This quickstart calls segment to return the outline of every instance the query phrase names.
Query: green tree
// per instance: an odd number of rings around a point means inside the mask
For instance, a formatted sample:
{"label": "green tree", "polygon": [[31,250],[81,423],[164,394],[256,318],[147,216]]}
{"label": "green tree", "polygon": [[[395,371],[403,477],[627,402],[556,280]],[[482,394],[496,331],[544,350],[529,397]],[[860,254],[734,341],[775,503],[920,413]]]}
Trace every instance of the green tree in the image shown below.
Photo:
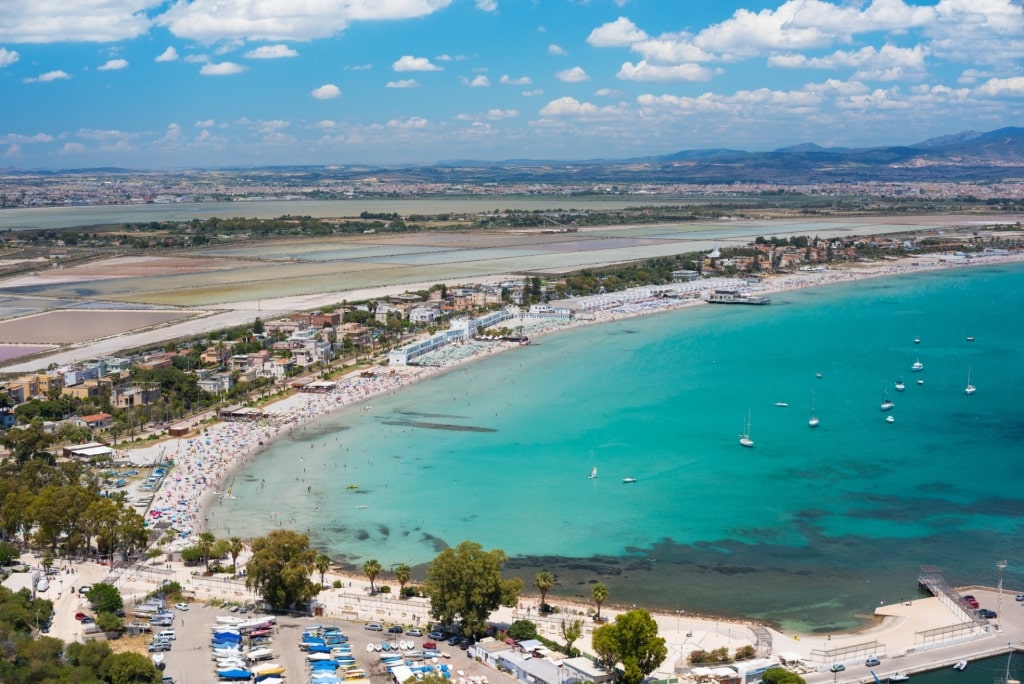
{"label": "green tree", "polygon": [[805,684],[805,680],[802,677],[795,673],[780,667],[775,667],[764,672],[761,677],[762,681],[766,684]]}
{"label": "green tree", "polygon": [[20,557],[20,552],[16,546],[8,542],[0,542],[0,567],[9,565],[16,559]]}
{"label": "green tree", "polygon": [[375,559],[370,559],[363,564],[363,571],[370,581],[371,594],[376,593],[374,582],[379,575],[382,569],[380,563]]}
{"label": "green tree", "polygon": [[537,589],[540,591],[541,597],[540,607],[541,611],[547,611],[548,607],[546,601],[546,594],[555,585],[555,578],[550,572],[542,571],[536,575],[534,583]]}
{"label": "green tree", "polygon": [[514,606],[522,589],[522,581],[517,579],[503,580],[500,573],[508,556],[501,550],[484,551],[480,544],[464,540],[457,548],[444,549],[432,562],[428,570],[424,591],[431,600],[431,614],[434,619],[444,624],[461,621],[463,633],[467,635],[483,633],[488,616],[501,605]]}
{"label": "green tree", "polygon": [[320,574],[320,586],[324,587],[325,575],[331,564],[331,558],[325,554],[321,553],[317,555],[314,564],[316,569]]}
{"label": "green tree", "polygon": [[668,653],[664,638],[657,636],[657,624],[647,610],[635,609],[617,616],[614,623],[605,625],[595,630],[592,640],[593,648],[605,665],[611,667],[621,662],[624,670],[621,680],[624,684],[640,684],[647,675],[654,671],[666,657]]}
{"label": "green tree", "polygon": [[509,637],[516,641],[522,641],[536,638],[538,634],[536,624],[528,620],[516,620],[509,626],[508,633]]}
{"label": "green tree", "polygon": [[233,575],[236,575],[238,570],[237,565],[237,559],[244,549],[244,544],[240,537],[235,536],[230,538],[227,550],[232,558],[232,571]]}
{"label": "green tree", "polygon": [[216,536],[209,532],[202,532],[199,536],[196,547],[202,554],[203,559],[206,571],[209,572],[210,568],[209,562],[214,546],[216,543]]}
{"label": "green tree", "polygon": [[113,613],[109,612],[98,612],[96,620],[96,624],[102,631],[107,633],[119,631],[123,626],[123,621]]}
{"label": "green tree", "polygon": [[411,568],[405,564],[397,565],[394,570],[396,578],[400,585],[400,591],[399,593],[400,597],[404,597],[405,587],[411,579]]}
{"label": "green tree", "polygon": [[123,609],[123,600],[118,589],[113,585],[106,583],[98,583],[93,585],[90,590],[86,593],[86,597],[94,609],[99,613],[116,613],[116,611]]}
{"label": "green tree", "polygon": [[450,684],[449,680],[445,679],[443,675],[435,671],[427,673],[418,679],[414,676],[410,677],[401,684]]}
{"label": "green tree", "polygon": [[601,620],[600,613],[602,604],[608,599],[608,588],[602,583],[597,583],[592,587],[591,596],[597,607],[595,619],[599,621]]}
{"label": "green tree", "polygon": [[310,548],[308,536],[289,530],[274,530],[266,536],[253,540],[251,547],[254,554],[247,565],[246,586],[259,592],[263,598],[275,608],[285,608],[310,601],[321,590],[310,578],[315,566],[316,551]]}
{"label": "green tree", "polygon": [[18,463],[23,463],[31,459],[44,455],[53,442],[53,436],[43,430],[42,421],[33,421],[26,429],[11,429],[6,431],[0,442],[8,449]]}
{"label": "green tree", "polygon": [[143,655],[131,652],[110,654],[103,662],[100,669],[105,681],[111,684],[159,684],[163,676],[150,659]]}
{"label": "green tree", "polygon": [[581,637],[583,632],[583,621],[579,619],[568,620],[562,619],[560,626],[561,633],[566,642],[565,650],[567,654],[572,655],[572,644]]}

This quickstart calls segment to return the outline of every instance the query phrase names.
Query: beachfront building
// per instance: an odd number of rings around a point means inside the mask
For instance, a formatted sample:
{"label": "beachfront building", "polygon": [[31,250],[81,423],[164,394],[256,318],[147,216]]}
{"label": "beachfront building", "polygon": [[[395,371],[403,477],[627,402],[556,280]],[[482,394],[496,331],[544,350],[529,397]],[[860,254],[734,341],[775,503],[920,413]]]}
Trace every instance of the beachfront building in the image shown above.
{"label": "beachfront building", "polygon": [[110,427],[113,421],[113,415],[103,412],[79,417],[72,421],[77,425],[91,429],[104,429]]}
{"label": "beachfront building", "polygon": [[448,344],[455,342],[465,342],[474,338],[480,329],[492,326],[515,318],[518,314],[518,309],[514,307],[507,307],[503,309],[485,314],[477,318],[461,318],[450,321],[448,330],[437,333],[423,340],[419,340],[389,352],[389,365],[407,365],[418,357],[441,348]]}
{"label": "beachfront building", "polygon": [[108,445],[98,442],[91,442],[84,444],[74,445],[63,447],[62,452],[63,457],[85,461],[89,461],[96,458],[112,458],[114,454],[114,450]]}

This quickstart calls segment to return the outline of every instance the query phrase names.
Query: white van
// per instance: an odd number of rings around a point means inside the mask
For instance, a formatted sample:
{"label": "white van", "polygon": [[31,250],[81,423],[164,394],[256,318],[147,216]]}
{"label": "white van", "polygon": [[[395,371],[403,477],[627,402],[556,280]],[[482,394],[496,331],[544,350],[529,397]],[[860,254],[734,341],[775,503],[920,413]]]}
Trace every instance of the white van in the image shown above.
{"label": "white van", "polygon": [[165,639],[174,640],[176,639],[175,630],[173,629],[167,629],[159,632],[155,637],[157,640],[161,640]]}

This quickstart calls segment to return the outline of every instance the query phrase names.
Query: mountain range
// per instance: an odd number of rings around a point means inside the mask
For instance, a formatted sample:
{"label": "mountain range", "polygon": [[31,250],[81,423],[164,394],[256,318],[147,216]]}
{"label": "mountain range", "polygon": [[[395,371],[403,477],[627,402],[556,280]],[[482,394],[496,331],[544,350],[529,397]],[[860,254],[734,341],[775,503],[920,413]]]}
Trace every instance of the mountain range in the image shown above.
{"label": "mountain range", "polygon": [[[219,170],[243,173],[300,175],[310,178],[362,179],[372,175],[391,182],[489,183],[699,183],[716,184],[740,182],[789,184],[882,181],[960,181],[983,182],[1024,179],[1024,127],[1009,127],[986,132],[970,131],[937,137],[909,145],[859,148],[827,147],[806,143],[763,152],[722,149],[691,149],[660,156],[625,159],[597,159],[577,161],[515,159],[499,161],[453,160],[427,165],[391,166],[359,165],[250,167]],[[33,171],[0,168],[0,174],[13,176],[36,175],[141,173],[137,170],[112,168]]]}

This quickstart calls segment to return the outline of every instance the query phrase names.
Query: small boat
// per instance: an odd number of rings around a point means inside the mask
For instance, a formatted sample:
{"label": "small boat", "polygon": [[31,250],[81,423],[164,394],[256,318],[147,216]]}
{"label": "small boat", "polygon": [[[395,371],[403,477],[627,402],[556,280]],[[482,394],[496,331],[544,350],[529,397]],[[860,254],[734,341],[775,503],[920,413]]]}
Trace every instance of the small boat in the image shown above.
{"label": "small boat", "polygon": [[744,447],[751,448],[755,445],[749,435],[750,431],[750,415],[748,410],[748,417],[743,429],[739,436],[739,444]]}
{"label": "small boat", "polygon": [[952,668],[959,671],[963,671],[967,667],[968,661],[963,659],[956,661]]}
{"label": "small boat", "polygon": [[634,477],[626,477],[622,479],[623,483],[634,483],[638,480]]}
{"label": "small boat", "polygon": [[[914,343],[917,344],[919,344],[921,340],[920,339],[919,337],[915,337],[914,339]],[[892,679],[891,677],[890,679]]]}
{"label": "small boat", "polygon": [[598,475],[598,471],[597,467],[593,467],[591,472],[589,476],[589,479],[596,479]]}
{"label": "small boat", "polygon": [[918,385],[922,385],[924,384],[924,380],[919,378],[916,382]]}
{"label": "small boat", "polygon": [[787,407],[790,405],[786,402],[779,401],[774,404],[777,407]]}
{"label": "small boat", "polygon": [[893,401],[884,396],[883,395],[883,400],[880,406],[880,411],[889,411],[894,408],[895,405]]}
{"label": "small boat", "polygon": [[888,423],[894,423],[895,421],[893,416],[892,415],[888,415],[887,417],[886,415],[885,421]]}
{"label": "small boat", "polygon": [[914,372],[919,372],[923,370],[924,366],[922,362],[918,359],[911,365],[911,370]]}
{"label": "small boat", "polygon": [[351,490],[358,489],[358,485],[356,484],[349,484],[348,486],[347,484],[347,489]]}
{"label": "small boat", "polygon": [[888,678],[889,682],[901,682],[909,680],[909,675],[903,674],[899,672],[896,672]]}
{"label": "small boat", "polygon": [[969,367],[967,380],[967,384],[965,388],[965,395],[971,395],[976,392],[976,388],[971,382],[970,377],[971,373],[971,369],[969,365]]}
{"label": "small boat", "polygon": [[822,378],[823,376],[821,372],[817,372],[816,374],[816,378]]}
{"label": "small boat", "polygon": [[973,336],[968,336],[964,339],[966,339],[966,341],[971,342],[975,341],[975,337]]}
{"label": "small boat", "polygon": [[809,419],[808,424],[810,428],[817,428],[820,422],[816,414],[814,406],[815,403],[814,398],[814,394],[812,391],[812,407],[811,414]]}
{"label": "small boat", "polygon": [[905,390],[905,385],[901,378],[895,382],[894,389],[901,392]]}

